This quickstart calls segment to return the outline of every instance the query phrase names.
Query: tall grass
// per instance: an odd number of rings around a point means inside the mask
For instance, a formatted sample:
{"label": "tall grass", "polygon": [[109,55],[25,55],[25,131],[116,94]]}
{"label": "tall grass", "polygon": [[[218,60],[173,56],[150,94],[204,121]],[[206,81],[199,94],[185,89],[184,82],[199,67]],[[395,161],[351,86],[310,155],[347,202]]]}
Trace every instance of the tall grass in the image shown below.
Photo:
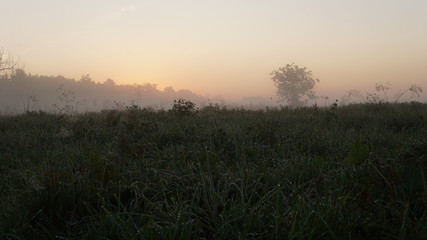
{"label": "tall grass", "polygon": [[426,186],[427,154],[427,105],[414,103],[398,104],[365,104],[326,108],[270,109],[262,111],[208,108],[185,114],[147,109],[130,108],[126,111],[108,111],[75,115],[55,115],[42,112],[0,117],[0,226],[1,238],[10,239],[423,239],[427,238],[427,190]]}

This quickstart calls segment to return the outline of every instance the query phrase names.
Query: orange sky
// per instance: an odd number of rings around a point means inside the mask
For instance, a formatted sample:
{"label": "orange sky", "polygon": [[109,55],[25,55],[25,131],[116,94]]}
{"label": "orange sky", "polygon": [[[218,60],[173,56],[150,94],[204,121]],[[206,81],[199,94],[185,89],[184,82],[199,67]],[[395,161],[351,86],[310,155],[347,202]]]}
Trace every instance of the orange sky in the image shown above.
{"label": "orange sky", "polygon": [[321,81],[316,87],[318,95],[341,96],[349,89],[358,89],[363,92],[372,91],[377,82],[390,82],[394,91],[406,88],[411,84],[421,85],[427,92],[427,0],[401,1],[396,0],[358,1],[327,0],[323,1],[236,0],[232,1],[182,0],[159,0],[131,1],[95,0],[89,1],[15,0],[1,3],[0,26],[1,31],[0,46],[19,59],[27,72],[46,75],[62,75],[79,79],[82,74],[90,74],[96,82],[111,78],[120,83],[155,83],[161,88],[169,86],[179,89],[189,89],[204,96],[221,96],[228,99],[235,99],[245,96],[276,96],[276,91],[268,73],[291,62],[306,67]]}

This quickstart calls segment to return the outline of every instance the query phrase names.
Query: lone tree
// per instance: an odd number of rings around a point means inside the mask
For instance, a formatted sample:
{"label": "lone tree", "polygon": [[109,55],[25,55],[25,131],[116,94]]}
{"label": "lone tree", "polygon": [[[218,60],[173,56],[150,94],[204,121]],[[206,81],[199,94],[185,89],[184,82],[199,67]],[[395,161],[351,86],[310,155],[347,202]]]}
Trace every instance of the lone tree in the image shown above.
{"label": "lone tree", "polygon": [[312,73],[305,67],[301,68],[296,65],[292,63],[273,71],[270,75],[272,75],[272,79],[277,87],[277,94],[280,98],[281,101],[286,101],[290,105],[296,107],[304,105],[304,101],[300,100],[304,96],[310,98],[314,98],[316,94],[312,90],[314,86],[320,80],[313,78]]}
{"label": "lone tree", "polygon": [[0,48],[0,76],[2,72],[3,73],[7,73],[9,71],[13,71],[15,67],[18,64],[9,56],[7,56],[2,48]]}

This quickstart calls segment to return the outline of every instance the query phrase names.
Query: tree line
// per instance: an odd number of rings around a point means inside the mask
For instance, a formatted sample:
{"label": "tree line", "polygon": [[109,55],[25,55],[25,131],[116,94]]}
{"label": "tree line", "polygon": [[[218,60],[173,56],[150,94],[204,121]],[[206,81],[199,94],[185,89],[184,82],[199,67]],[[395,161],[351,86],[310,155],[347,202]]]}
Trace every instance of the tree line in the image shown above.
{"label": "tree line", "polygon": [[[82,76],[80,80],[71,79],[63,76],[43,76],[27,74],[23,69],[16,68],[17,62],[0,48],[0,112],[15,113],[30,111],[46,111],[64,113],[95,111],[106,109],[121,109],[131,105],[139,107],[169,108],[175,99],[184,99],[191,102],[207,103],[211,101],[188,90],[175,91],[172,87],[167,87],[163,91],[158,89],[156,84],[149,83],[128,85],[118,85],[110,78],[101,83],[96,82],[87,74]],[[314,90],[315,86],[319,81],[310,70],[292,63],[273,71],[270,75],[277,89],[277,94],[280,104],[285,104],[292,107],[300,107],[311,105],[325,105],[330,99],[326,96],[318,96]],[[349,90],[340,100],[340,104],[350,104],[352,99],[358,99],[358,102],[379,103],[397,102],[405,95],[411,94],[410,99],[419,99],[422,89],[420,85],[411,85],[405,90],[398,93],[393,101],[387,93],[391,85],[387,83],[376,83],[375,92],[367,93],[365,98],[358,90]],[[333,103],[338,104],[338,99]]]}
{"label": "tree line", "polygon": [[16,69],[11,73],[4,74],[0,76],[0,112],[13,113],[19,113],[29,111],[45,111],[61,113],[70,113],[92,111],[98,111],[106,109],[123,109],[127,106],[151,107],[156,108],[168,108],[173,102],[173,100],[181,98],[190,100],[194,102],[200,102],[206,100],[201,96],[196,94],[188,90],[183,90],[175,91],[172,87],[168,87],[163,90],[158,89],[157,85],[148,83],[140,84],[126,85],[116,84],[112,79],[108,79],[101,83],[93,81],[89,74],[84,75],[78,80],[73,79],[62,76],[43,76],[27,74],[23,69]]}

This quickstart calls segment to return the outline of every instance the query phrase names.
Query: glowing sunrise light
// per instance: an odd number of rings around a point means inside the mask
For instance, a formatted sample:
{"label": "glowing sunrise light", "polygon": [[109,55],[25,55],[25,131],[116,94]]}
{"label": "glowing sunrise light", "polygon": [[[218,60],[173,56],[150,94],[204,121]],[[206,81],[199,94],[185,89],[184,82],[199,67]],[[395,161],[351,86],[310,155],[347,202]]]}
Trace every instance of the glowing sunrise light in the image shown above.
{"label": "glowing sunrise light", "polygon": [[227,99],[238,99],[245,96],[275,97],[276,90],[270,77],[270,72],[292,62],[310,69],[321,82],[315,86],[319,95],[340,96],[350,89],[359,89],[363,92],[372,90],[376,82],[389,82],[395,90],[407,88],[411,84],[418,84],[427,90],[427,32],[425,28],[427,24],[427,1],[421,0],[405,1],[368,0],[354,1],[329,0],[325,1],[283,1],[273,0],[263,1],[247,0],[225,1],[168,0],[122,1],[102,0],[82,1],[15,0],[2,3],[0,46],[18,58],[26,71],[33,74],[62,75],[77,79],[84,74],[90,74],[95,81],[102,82],[109,78],[113,79],[118,83],[156,83],[160,89],[171,86],[177,89],[189,89],[204,96],[221,96]]}

